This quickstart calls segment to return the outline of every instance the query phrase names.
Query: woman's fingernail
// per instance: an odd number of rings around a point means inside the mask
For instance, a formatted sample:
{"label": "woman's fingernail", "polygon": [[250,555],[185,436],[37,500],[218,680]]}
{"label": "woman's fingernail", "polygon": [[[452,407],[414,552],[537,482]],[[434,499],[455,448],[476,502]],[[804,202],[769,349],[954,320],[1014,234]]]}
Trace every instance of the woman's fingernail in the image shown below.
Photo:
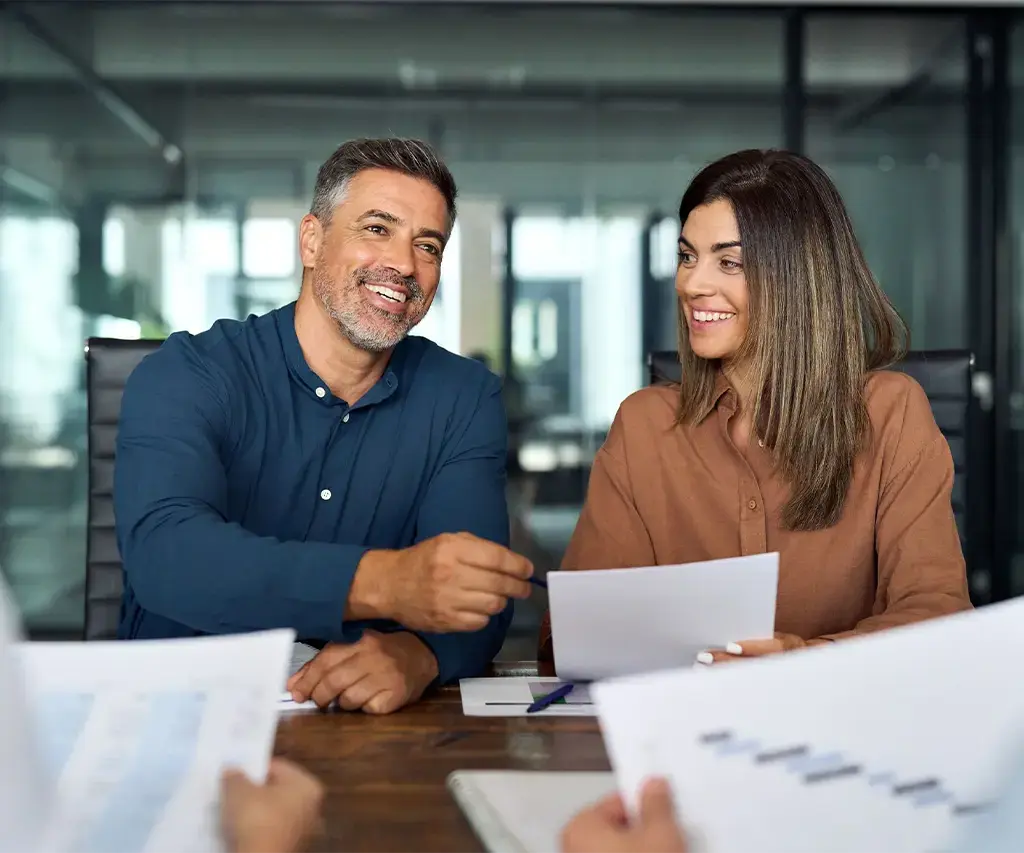
{"label": "woman's fingernail", "polygon": [[714,660],[713,655],[709,652],[705,651],[699,653],[696,657],[696,662],[700,664],[707,665],[713,664]]}
{"label": "woman's fingernail", "polygon": [[743,650],[740,644],[734,643],[728,643],[725,647],[726,653],[734,655],[743,655]]}

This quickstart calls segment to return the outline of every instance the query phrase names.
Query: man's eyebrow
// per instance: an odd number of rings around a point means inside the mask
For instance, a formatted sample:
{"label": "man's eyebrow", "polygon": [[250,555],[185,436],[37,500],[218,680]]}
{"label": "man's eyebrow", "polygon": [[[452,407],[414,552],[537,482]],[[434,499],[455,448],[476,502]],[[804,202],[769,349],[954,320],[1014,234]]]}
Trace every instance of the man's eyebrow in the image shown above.
{"label": "man's eyebrow", "polygon": [[399,217],[395,215],[379,209],[372,209],[365,211],[359,218],[359,222],[371,218],[381,219],[389,223],[397,225],[403,224],[403,220]]}
{"label": "man's eyebrow", "polygon": [[446,245],[448,239],[446,235],[434,229],[425,228],[418,231],[416,235],[418,237],[425,237],[437,240],[441,245],[442,247]]}
{"label": "man's eyebrow", "polygon": [[[363,221],[369,219],[377,219],[382,220],[391,224],[400,226],[405,224],[403,219],[389,212],[377,209],[370,209],[361,214],[357,221]],[[421,238],[425,237],[438,241],[442,247],[446,245],[448,238],[444,233],[434,229],[427,228],[423,228],[416,233],[416,237]]]}

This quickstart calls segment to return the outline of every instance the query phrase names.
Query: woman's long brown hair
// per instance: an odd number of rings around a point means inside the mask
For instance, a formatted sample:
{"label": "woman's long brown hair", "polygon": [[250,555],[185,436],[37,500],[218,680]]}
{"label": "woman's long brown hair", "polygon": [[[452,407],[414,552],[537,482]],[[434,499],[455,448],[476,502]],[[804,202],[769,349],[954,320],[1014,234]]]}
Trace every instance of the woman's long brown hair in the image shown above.
{"label": "woman's long brown hair", "polygon": [[[864,394],[867,372],[891,365],[905,355],[910,334],[868,268],[839,192],[823,170],[807,158],[784,151],[747,150],[732,154],[704,168],[693,180],[679,205],[681,225],[695,208],[722,199],[731,203],[739,228],[748,293],[748,334],[735,358],[754,393],[753,429],[771,452],[792,492],[782,511],[782,526],[795,531],[829,528],[840,520],[856,458],[871,436]],[[697,357],[689,346],[687,327],[680,305],[679,348],[682,376],[678,421],[695,425],[711,412],[719,363]]]}

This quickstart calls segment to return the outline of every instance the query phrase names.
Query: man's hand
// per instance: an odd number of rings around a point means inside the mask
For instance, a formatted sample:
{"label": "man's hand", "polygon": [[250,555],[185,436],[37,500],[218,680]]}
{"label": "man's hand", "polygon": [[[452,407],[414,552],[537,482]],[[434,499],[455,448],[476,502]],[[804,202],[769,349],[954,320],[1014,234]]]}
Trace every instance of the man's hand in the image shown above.
{"label": "man's hand", "polygon": [[230,853],[296,853],[304,848],[310,839],[320,829],[320,813],[323,791],[319,781],[302,768],[284,759],[274,759],[271,763],[265,785],[257,785],[239,771],[231,770],[225,773],[222,781],[221,814],[222,831]]}
{"label": "man's hand", "polygon": [[773,638],[745,641],[741,643],[728,643],[724,650],[704,651],[697,656],[697,663],[707,665],[763,656],[804,648],[808,645],[807,641],[796,635],[777,632]]}
{"label": "man's hand", "polygon": [[641,790],[638,815],[631,823],[619,794],[615,794],[576,815],[563,830],[561,838],[561,850],[565,853],[685,853],[686,845],[683,833],[675,817],[670,788],[664,780],[650,780]]}
{"label": "man's hand", "polygon": [[468,632],[483,629],[491,617],[503,611],[510,598],[526,599],[531,592],[528,580],[535,570],[529,560],[499,545],[466,533],[440,535],[401,551],[369,551],[360,563],[350,590],[346,619],[391,618],[409,629],[436,632]]}
{"label": "man's hand", "polygon": [[311,699],[325,710],[336,699],[343,710],[360,710],[374,714],[391,713],[418,699],[438,674],[437,661],[430,649],[414,635],[405,631],[385,634],[366,629],[360,640],[352,644],[330,644],[289,679],[286,686],[298,704]]}

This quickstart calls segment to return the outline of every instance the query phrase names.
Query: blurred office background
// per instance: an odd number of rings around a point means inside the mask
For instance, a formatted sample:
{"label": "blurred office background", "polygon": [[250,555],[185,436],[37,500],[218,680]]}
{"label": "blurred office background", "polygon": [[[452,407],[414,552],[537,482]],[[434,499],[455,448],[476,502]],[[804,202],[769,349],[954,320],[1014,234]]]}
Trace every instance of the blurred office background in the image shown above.
{"label": "blurred office background", "polygon": [[[827,168],[843,191],[871,266],[912,327],[914,349],[969,348],[976,354],[966,541],[974,598],[980,603],[1017,593],[1014,569],[1024,556],[1019,515],[1024,392],[1019,260],[1024,230],[1024,110],[1024,21],[1013,10],[768,8],[621,3],[88,2],[4,3],[0,13],[0,563],[36,636],[76,636],[82,625],[87,480],[83,342],[90,335],[137,337],[206,329],[215,319],[263,312],[292,300],[297,292],[296,222],[306,212],[317,167],[341,141],[355,136],[416,135],[439,146],[461,186],[460,221],[444,265],[440,296],[418,331],[455,351],[484,358],[505,377],[513,444],[511,490],[515,544],[543,567],[557,565],[581,507],[590,463],[621,400],[645,382],[645,353],[675,346],[674,278],[677,201],[699,166],[739,147],[784,146],[807,153]],[[530,654],[538,607],[520,608],[509,654]]]}

